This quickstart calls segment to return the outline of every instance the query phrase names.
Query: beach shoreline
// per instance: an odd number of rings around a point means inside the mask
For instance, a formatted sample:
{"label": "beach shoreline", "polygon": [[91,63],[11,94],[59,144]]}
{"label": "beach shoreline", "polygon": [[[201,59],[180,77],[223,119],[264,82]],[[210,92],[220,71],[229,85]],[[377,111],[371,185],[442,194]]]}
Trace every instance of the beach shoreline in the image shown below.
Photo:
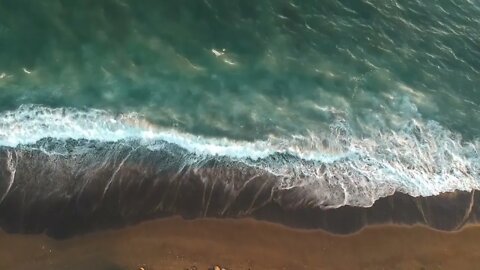
{"label": "beach shoreline", "polygon": [[62,240],[56,240],[43,235],[29,235],[0,233],[0,269],[85,269],[116,270],[139,269],[142,265],[148,269],[206,269],[218,264],[228,269],[474,269],[480,258],[480,250],[476,248],[480,238],[480,226],[470,225],[457,232],[444,232],[421,226],[379,225],[369,226],[356,233],[347,235],[336,235],[320,230],[297,230],[280,225],[251,219],[209,219],[187,220],[177,217],[150,221],[116,230],[99,231]]}

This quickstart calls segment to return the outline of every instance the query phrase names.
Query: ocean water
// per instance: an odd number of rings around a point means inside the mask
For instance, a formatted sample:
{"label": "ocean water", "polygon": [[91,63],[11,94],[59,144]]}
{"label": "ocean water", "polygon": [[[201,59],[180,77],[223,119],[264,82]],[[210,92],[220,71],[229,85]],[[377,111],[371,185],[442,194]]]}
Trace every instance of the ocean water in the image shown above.
{"label": "ocean water", "polygon": [[[334,208],[346,205],[369,207],[379,198],[400,192],[415,196],[428,196],[455,190],[480,190],[480,2],[476,0],[398,1],[394,0],[322,1],[247,1],[243,0],[163,1],[96,0],[74,1],[49,0],[43,1],[3,0],[0,4],[0,149],[4,153],[0,205],[15,188],[15,176],[20,174],[17,165],[32,158],[28,153],[41,152],[48,156],[49,175],[32,167],[29,175],[69,177],[81,169],[113,165],[104,193],[109,192],[111,183],[130,176],[122,173],[122,166],[127,163],[145,165],[138,152],[168,152],[175,157],[179,175],[187,168],[195,172],[210,160],[222,160],[223,164],[259,169],[275,176],[276,189],[308,188],[301,200],[320,207]],[[160,157],[147,168],[163,167],[168,160]],[[97,151],[103,144],[118,145],[107,151]],[[54,167],[58,162],[67,164],[61,168]],[[85,140],[97,146],[85,147]],[[220,181],[230,181],[223,173]],[[89,152],[88,162],[83,158]]]}

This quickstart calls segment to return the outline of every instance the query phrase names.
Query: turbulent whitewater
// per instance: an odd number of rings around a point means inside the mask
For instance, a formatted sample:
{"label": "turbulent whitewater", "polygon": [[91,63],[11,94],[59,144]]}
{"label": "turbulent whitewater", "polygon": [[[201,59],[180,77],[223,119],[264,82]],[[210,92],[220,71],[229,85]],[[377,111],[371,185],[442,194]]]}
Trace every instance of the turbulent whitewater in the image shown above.
{"label": "turbulent whitewater", "polygon": [[[238,163],[269,172],[274,175],[280,189],[288,189],[307,186],[299,205],[305,201],[323,208],[334,208],[346,205],[369,207],[379,198],[400,192],[415,196],[430,196],[455,190],[470,191],[480,188],[479,142],[466,142],[457,134],[450,132],[434,122],[423,123],[411,118],[401,129],[375,133],[368,137],[356,137],[345,122],[340,120],[332,124],[329,131],[307,138],[296,136],[289,138],[272,138],[267,141],[244,142],[225,139],[204,138],[171,130],[163,130],[151,124],[136,114],[114,115],[102,110],[79,110],[67,108],[55,109],[31,105],[21,107],[17,110],[3,113],[0,117],[0,143],[7,153],[14,153],[18,148],[22,151],[41,151],[55,159],[61,158],[72,159],[89,152],[100,160],[117,159],[118,151],[129,151],[115,171],[116,174],[126,162],[135,162],[133,153],[140,151],[170,151],[180,163],[178,174],[188,167],[192,170],[197,170],[210,160],[221,159],[234,166]],[[120,145],[100,154],[78,142],[73,149],[67,146],[71,140],[78,141],[91,140],[93,144],[112,143]],[[10,172],[16,169],[14,160],[10,157],[7,161]],[[160,169],[167,161],[160,158],[156,161]],[[71,171],[78,170],[77,164],[71,164]],[[120,181],[113,174],[110,181]]]}

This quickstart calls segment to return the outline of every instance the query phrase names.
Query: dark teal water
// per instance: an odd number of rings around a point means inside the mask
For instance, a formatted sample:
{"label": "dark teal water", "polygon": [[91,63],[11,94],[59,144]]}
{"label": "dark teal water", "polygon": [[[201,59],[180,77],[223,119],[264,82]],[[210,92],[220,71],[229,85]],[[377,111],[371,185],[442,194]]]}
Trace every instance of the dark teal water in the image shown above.
{"label": "dark teal water", "polygon": [[[267,134],[304,134],[307,129],[315,133],[339,115],[354,123],[368,120],[375,114],[394,114],[399,113],[392,103],[399,99],[407,99],[416,106],[424,118],[435,120],[469,138],[480,136],[480,4],[476,1],[361,1],[144,1],[12,1],[3,0],[0,4],[0,71],[3,75],[0,81],[0,110],[15,109],[20,105],[32,103],[55,107],[101,108],[116,112],[140,112],[153,123],[207,136],[224,136],[241,139],[265,138]],[[225,51],[223,55],[217,57],[212,50]]]}
{"label": "dark teal water", "polygon": [[401,182],[407,192],[424,195],[457,188],[466,190],[479,187],[480,89],[480,4],[477,0],[397,1],[376,0],[340,1],[248,1],[244,0],[162,1],[95,0],[73,1],[48,0],[42,1],[0,0],[0,143],[10,146],[33,143],[43,138],[109,140],[141,139],[170,141],[192,151],[207,155],[224,155],[239,158],[257,158],[273,153],[289,153],[302,158],[332,162],[339,159],[352,160],[341,166],[351,166],[389,186],[389,193],[397,187],[393,183]]}

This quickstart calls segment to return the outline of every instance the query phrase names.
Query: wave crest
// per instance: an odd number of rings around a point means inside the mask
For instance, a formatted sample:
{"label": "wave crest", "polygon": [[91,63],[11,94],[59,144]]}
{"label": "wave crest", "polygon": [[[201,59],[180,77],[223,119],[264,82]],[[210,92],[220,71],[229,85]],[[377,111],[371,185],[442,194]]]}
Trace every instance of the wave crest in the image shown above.
{"label": "wave crest", "polygon": [[[291,202],[291,206],[303,204],[315,205],[324,208],[335,208],[345,205],[369,207],[378,199],[399,191],[414,196],[429,196],[456,190],[470,191],[480,189],[480,174],[479,141],[464,142],[460,135],[445,129],[436,122],[413,119],[397,130],[378,130],[368,136],[356,136],[343,119],[332,123],[330,130],[324,134],[286,138],[276,138],[272,136],[269,140],[252,142],[207,138],[156,127],[137,114],[114,115],[102,110],[80,110],[68,108],[50,108],[27,104],[14,111],[5,112],[0,115],[0,146],[27,149],[39,149],[51,155],[63,155],[69,160],[82,151],[62,150],[57,141],[81,140],[139,145],[143,151],[164,151],[175,145],[173,153],[184,165],[178,167],[183,169],[187,166],[194,169],[208,160],[221,159],[234,164],[243,164],[275,176],[278,189],[287,190],[297,188],[303,188],[296,202]],[[46,138],[55,138],[53,146]],[[116,153],[94,153],[112,156]],[[208,177],[214,177],[210,172]]]}

